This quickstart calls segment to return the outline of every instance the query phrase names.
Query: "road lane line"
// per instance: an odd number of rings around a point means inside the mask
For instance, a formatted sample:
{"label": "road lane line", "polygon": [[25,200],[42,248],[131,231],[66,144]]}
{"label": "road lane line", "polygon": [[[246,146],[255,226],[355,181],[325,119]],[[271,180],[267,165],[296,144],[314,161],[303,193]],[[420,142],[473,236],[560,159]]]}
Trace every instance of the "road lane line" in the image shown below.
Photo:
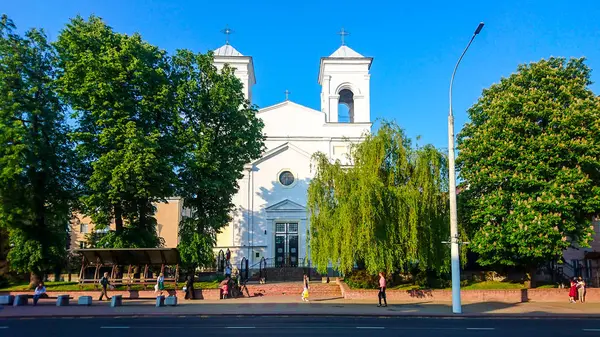
{"label": "road lane line", "polygon": [[586,328],[582,329],[583,331],[590,332],[600,332],[600,329],[584,329]]}
{"label": "road lane line", "polygon": [[10,327],[6,326],[0,326],[0,329],[7,329]]}
{"label": "road lane line", "polygon": [[368,327],[355,327],[358,329],[386,329],[383,327],[372,327],[366,326]]}
{"label": "road lane line", "polygon": [[102,326],[99,328],[104,329],[128,329],[131,327],[127,326]]}
{"label": "road lane line", "polygon": [[255,329],[255,327],[253,326],[235,326],[231,327],[225,327],[228,329]]}
{"label": "road lane line", "polygon": [[495,330],[495,328],[465,328],[468,330],[487,330],[487,331],[491,330]]}

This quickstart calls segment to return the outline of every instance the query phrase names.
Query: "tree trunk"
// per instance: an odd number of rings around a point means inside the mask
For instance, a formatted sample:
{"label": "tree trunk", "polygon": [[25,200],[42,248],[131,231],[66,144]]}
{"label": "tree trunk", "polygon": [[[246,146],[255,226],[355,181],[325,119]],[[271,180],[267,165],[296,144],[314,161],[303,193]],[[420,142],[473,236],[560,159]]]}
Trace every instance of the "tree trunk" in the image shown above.
{"label": "tree trunk", "polygon": [[536,266],[532,266],[528,268],[527,267],[526,275],[526,279],[524,283],[525,287],[530,289],[531,288],[535,288],[536,284],[535,279],[537,268]]}
{"label": "tree trunk", "polygon": [[115,230],[117,234],[121,234],[123,231],[123,227],[122,210],[120,205],[116,204],[113,205],[115,217]]}
{"label": "tree trunk", "polygon": [[36,287],[39,282],[43,280],[43,275],[37,274],[34,272],[30,272],[30,288],[32,288]]}

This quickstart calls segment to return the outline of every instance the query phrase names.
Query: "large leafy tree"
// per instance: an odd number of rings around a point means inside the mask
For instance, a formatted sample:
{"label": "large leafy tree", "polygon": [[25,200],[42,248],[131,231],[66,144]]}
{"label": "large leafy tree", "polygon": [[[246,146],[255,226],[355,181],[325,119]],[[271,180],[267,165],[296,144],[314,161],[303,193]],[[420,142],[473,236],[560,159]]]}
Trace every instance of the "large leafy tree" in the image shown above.
{"label": "large leafy tree", "polygon": [[400,271],[416,265],[421,270],[446,270],[449,249],[441,242],[448,239],[447,166],[446,157],[432,146],[415,147],[398,126],[385,121],[376,134],[367,135],[365,140],[352,150],[353,168],[343,168],[339,162],[333,163],[321,152],[314,156],[317,171],[308,188],[308,206],[310,214],[309,240],[312,260],[320,271],[325,271],[329,263],[344,273],[351,271],[355,264],[363,265],[371,273]]}
{"label": "large leafy tree", "polygon": [[9,234],[10,248],[8,259],[12,268],[20,272],[30,272],[39,277],[62,263],[66,254],[66,234],[70,218],[70,207],[73,200],[72,154],[64,108],[58,97],[54,64],[56,57],[54,48],[49,44],[43,31],[32,29],[21,36],[16,33],[14,24],[6,15],[0,19],[0,227]]}
{"label": "large leafy tree", "polygon": [[156,232],[155,208],[153,204],[173,195],[175,191],[174,157],[176,146],[174,139],[174,126],[177,119],[172,106],[172,92],[169,80],[169,62],[165,52],[143,41],[138,34],[128,35],[116,33],[99,18],[92,16],[87,20],[76,16],[61,33],[56,44],[60,57],[60,81],[62,97],[70,104],[77,122],[77,128],[73,135],[77,145],[77,153],[83,166],[82,180],[85,188],[82,199],[83,213],[90,215],[97,227],[109,226],[114,220],[116,230],[103,237],[97,244],[101,246],[118,247],[155,247],[161,244]]}
{"label": "large leafy tree", "polygon": [[244,165],[260,156],[264,148],[262,131],[263,123],[256,115],[257,111],[244,97],[242,84],[235,75],[232,68],[226,67],[220,72],[214,67],[212,54],[203,55],[180,49],[171,59],[172,65],[172,81],[176,91],[175,105],[180,121],[178,125],[178,140],[180,157],[178,161],[179,194],[183,199],[187,213],[180,225],[180,242],[178,246],[183,261],[191,265],[208,265],[214,261],[213,247],[215,243],[217,233],[230,221],[230,215],[234,206],[231,201],[238,188],[237,182],[242,176]]}
{"label": "large leafy tree", "polygon": [[472,236],[470,248],[479,255],[479,263],[483,265],[521,266],[531,269],[546,261],[561,258],[563,250],[571,246],[587,247],[592,238],[592,219],[600,210],[600,100],[590,89],[590,70],[581,59],[552,58],[534,63],[519,66],[517,72],[486,89],[479,100],[468,111],[470,119],[458,136],[459,151],[458,166],[466,188],[461,194],[464,224]]}

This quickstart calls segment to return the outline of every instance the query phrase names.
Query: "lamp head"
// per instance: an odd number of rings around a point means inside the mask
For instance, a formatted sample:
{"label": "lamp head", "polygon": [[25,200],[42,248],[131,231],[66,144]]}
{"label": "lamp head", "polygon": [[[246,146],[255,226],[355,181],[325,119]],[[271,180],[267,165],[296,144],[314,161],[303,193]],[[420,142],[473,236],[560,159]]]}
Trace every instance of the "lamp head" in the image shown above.
{"label": "lamp head", "polygon": [[481,31],[484,25],[484,24],[482,21],[478,26],[474,33],[474,35],[478,35]]}

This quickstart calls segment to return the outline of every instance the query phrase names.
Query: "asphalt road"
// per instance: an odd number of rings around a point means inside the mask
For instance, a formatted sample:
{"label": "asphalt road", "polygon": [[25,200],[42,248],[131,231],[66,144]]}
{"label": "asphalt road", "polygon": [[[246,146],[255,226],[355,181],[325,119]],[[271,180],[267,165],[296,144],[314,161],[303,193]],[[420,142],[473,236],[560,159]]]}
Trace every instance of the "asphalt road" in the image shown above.
{"label": "asphalt road", "polygon": [[18,337],[23,336],[68,336],[103,337],[175,335],[184,336],[286,336],[308,336],[341,335],[352,337],[357,336],[416,336],[420,337],[439,336],[501,336],[505,337],[532,336],[600,336],[600,319],[522,319],[458,318],[358,317],[297,316],[283,317],[270,316],[208,317],[191,316],[187,317],[94,318],[96,317],[67,318],[0,319],[0,336]]}

